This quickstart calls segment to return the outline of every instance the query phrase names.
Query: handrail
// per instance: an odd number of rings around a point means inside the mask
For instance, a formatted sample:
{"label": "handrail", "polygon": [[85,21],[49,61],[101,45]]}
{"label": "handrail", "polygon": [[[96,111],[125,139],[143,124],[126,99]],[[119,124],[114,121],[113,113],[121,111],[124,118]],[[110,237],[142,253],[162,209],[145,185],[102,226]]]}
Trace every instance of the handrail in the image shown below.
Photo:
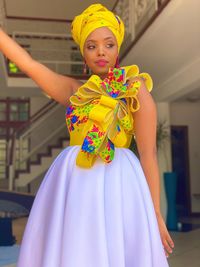
{"label": "handrail", "polygon": [[72,40],[72,38],[71,34],[62,33],[64,34],[58,33],[60,34],[56,33],[52,33],[40,32],[26,32],[18,31],[14,31],[12,34],[13,39],[16,39],[16,37],[20,37],[27,38],[25,37],[32,38],[38,38],[36,39],[40,38],[55,39],[55,37],[58,41],[58,39],[67,40]]}
{"label": "handrail", "polygon": [[[162,12],[167,5],[172,1],[170,0],[155,0],[155,2],[157,6],[154,13],[144,25],[136,35],[135,30],[134,32],[135,36],[133,36],[125,50],[123,51],[122,52],[120,56],[120,61],[121,61],[126,57],[129,52],[135,45],[143,35],[150,26]],[[119,3],[124,0],[119,0],[118,3]],[[148,2],[148,0],[145,1]],[[128,0],[131,1],[133,0]],[[137,12],[136,10],[135,12]]]}
{"label": "handrail", "polygon": [[48,136],[46,139],[41,142],[40,143],[38,146],[34,147],[34,149],[22,159],[19,163],[20,164],[22,163],[32,156],[35,152],[39,150],[39,148],[43,147],[46,143],[48,143],[49,140],[51,140],[51,138],[57,135],[61,130],[61,129],[66,128],[65,124],[62,125],[49,135]]}
{"label": "handrail", "polygon": [[[58,126],[53,129],[50,134],[49,134],[43,139],[39,140],[39,144],[37,143],[32,147],[31,152],[27,150],[26,155],[22,154],[23,149],[22,147],[25,140],[25,143],[31,139],[32,140],[31,134],[38,131],[43,131],[43,126],[44,121],[47,122],[47,128],[49,123],[49,119],[53,114],[57,114],[56,116],[61,116],[59,115],[62,110],[59,111],[60,105],[56,102],[51,100],[46,104],[31,117],[29,121],[22,126],[19,130],[14,131],[9,141],[8,146],[9,153],[8,157],[9,177],[9,190],[13,190],[14,185],[15,185],[14,181],[15,177],[16,169],[20,169],[23,163],[28,161],[32,156],[36,154],[37,151],[41,151],[41,149],[60,133],[66,126],[64,122],[60,124],[60,119],[58,122]],[[17,160],[18,165],[15,164]],[[58,113],[57,112],[58,109]]]}
{"label": "handrail", "polygon": [[34,122],[34,121],[39,119],[42,113],[46,112],[46,109],[50,109],[49,108],[53,102],[55,105],[59,103],[56,102],[52,99],[43,106],[35,113],[31,116],[30,121]]}
{"label": "handrail", "polygon": [[7,20],[8,19],[19,20],[39,21],[52,22],[56,22],[68,24],[71,24],[72,20],[68,19],[62,19],[46,18],[32,17],[16,16],[10,16],[6,15]]}
{"label": "handrail", "polygon": [[[83,63],[82,57],[78,48],[74,43],[70,50],[66,42],[63,43],[65,47],[59,45],[58,39],[62,40],[66,40],[71,42],[72,38],[70,34],[63,34],[40,32],[32,32],[16,31],[11,34],[13,39],[20,43],[33,58],[38,61],[62,75],[70,76],[76,78],[80,77],[84,80],[88,78],[90,71],[88,71],[87,75],[83,74],[81,70],[83,67],[84,61]],[[10,64],[9,60],[5,59],[5,61],[7,68],[7,72],[9,77],[26,77],[28,76],[19,70],[15,70],[13,74],[12,70],[10,70],[9,65]],[[44,40],[46,45],[47,39],[49,40],[47,48],[42,47],[42,49],[34,47],[33,39],[35,38],[39,39]],[[20,37],[24,38],[28,38],[28,44],[21,41]],[[49,53],[53,50],[56,53]],[[59,48],[62,47],[62,49]]]}
{"label": "handrail", "polygon": [[[57,102],[56,105],[54,105],[50,110],[49,108],[48,113],[44,112],[42,112],[42,113],[34,122],[34,126],[33,123],[30,123],[29,126],[33,125],[32,128],[26,129],[28,130],[24,133],[20,134],[21,139],[22,138],[27,135],[34,129],[38,127],[38,126],[41,122],[41,119],[39,122],[39,118],[40,120],[43,116],[43,121],[44,119],[44,117],[48,117],[57,110],[60,106]],[[19,136],[18,134],[17,137]]]}
{"label": "handrail", "polygon": [[20,135],[21,131],[22,132],[32,124],[40,119],[50,108],[51,107],[53,107],[58,104],[58,103],[53,100],[51,100],[41,108],[34,114],[30,117],[31,118],[20,127],[17,130],[16,128],[10,138],[11,142],[11,146],[10,149],[8,148],[9,149],[7,166],[12,165],[13,163],[13,159],[14,149],[16,137]]}
{"label": "handrail", "polygon": [[55,106],[59,104],[58,103],[52,99],[42,107],[34,114],[31,116],[29,120],[22,125],[17,129],[16,130],[13,134],[14,135],[19,136],[24,130],[37,121],[45,114],[46,114],[46,112]]}
{"label": "handrail", "polygon": [[7,165],[8,165],[8,166],[13,164],[13,153],[15,145],[16,135],[15,131],[11,137],[11,144],[9,156],[9,161]]}
{"label": "handrail", "polygon": [[[50,100],[47,104],[43,106],[40,110],[31,117],[31,119],[18,130],[14,131],[11,137],[12,138],[9,142],[9,155],[8,160],[9,160],[8,164],[9,170],[9,190],[13,190],[15,173],[16,169],[21,169],[21,164],[28,161],[37,151],[41,151],[41,149],[60,133],[66,126],[64,123],[60,123],[60,119],[58,122],[58,126],[54,127],[50,134],[49,134],[43,139],[38,139],[39,143],[34,144],[30,151],[26,150],[26,155],[22,155],[24,140],[26,144],[30,137],[32,141],[32,133],[33,137],[38,130],[42,135],[43,127],[44,122],[47,122],[47,126],[45,123],[45,127],[48,127],[49,123],[48,122],[51,117],[56,114],[57,118],[62,110],[59,111],[60,106],[56,101]],[[16,161],[19,163],[18,168],[16,165]],[[58,109],[58,113],[57,112]]]}

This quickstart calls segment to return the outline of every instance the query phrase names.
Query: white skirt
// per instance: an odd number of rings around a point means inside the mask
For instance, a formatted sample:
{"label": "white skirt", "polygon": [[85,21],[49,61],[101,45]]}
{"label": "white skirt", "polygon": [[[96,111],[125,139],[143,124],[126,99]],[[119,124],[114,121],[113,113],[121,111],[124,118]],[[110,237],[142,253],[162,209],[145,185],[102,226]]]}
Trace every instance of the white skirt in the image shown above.
{"label": "white skirt", "polygon": [[151,196],[148,185],[139,161],[131,150],[124,148],[115,148],[115,159],[107,165],[99,158],[91,169],[84,169],[76,166],[76,159],[80,146],[69,146],[61,152],[53,162],[45,176],[36,196],[23,237],[17,267],[169,267],[161,240],[159,230]]}

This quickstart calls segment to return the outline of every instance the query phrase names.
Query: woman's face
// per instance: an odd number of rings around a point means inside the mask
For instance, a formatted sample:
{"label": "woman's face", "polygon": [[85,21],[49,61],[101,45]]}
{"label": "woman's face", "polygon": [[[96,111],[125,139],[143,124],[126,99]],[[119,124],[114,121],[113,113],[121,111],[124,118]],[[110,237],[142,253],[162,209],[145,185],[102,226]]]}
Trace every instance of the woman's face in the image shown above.
{"label": "woman's face", "polygon": [[91,33],[87,38],[84,45],[83,52],[86,63],[93,73],[99,75],[103,80],[107,75],[108,71],[110,67],[114,67],[115,66],[118,54],[118,46],[117,41],[115,37],[111,31],[106,27],[100,27],[102,28],[98,28]]}

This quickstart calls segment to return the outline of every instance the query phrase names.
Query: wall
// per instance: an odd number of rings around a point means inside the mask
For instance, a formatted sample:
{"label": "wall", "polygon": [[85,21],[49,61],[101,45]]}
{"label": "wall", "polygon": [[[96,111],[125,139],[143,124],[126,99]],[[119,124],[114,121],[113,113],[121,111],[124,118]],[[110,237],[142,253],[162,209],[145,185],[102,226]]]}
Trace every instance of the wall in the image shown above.
{"label": "wall", "polygon": [[[189,157],[190,179],[191,200],[192,204],[192,212],[200,212],[200,144],[199,140],[200,134],[200,102],[175,102],[171,103],[170,107],[171,125],[183,125],[188,126]],[[194,194],[199,194],[198,196],[194,196]]]}
{"label": "wall", "polygon": [[[171,170],[171,147],[170,142],[165,142],[165,144],[163,148],[162,149],[158,149],[158,161],[160,177],[160,201],[162,214],[166,221],[167,213],[167,201],[164,183],[164,172],[172,171]],[[158,123],[161,122],[165,121],[166,125],[170,125],[170,118],[169,103],[165,102],[156,102],[157,112]]]}
{"label": "wall", "polygon": [[31,97],[30,100],[30,115],[32,116],[34,114],[47,103],[51,100],[50,99],[46,97]]}
{"label": "wall", "polygon": [[[67,137],[67,127],[65,127],[65,107],[61,105],[58,104],[57,106],[45,113],[51,114],[49,116],[49,117],[42,118],[43,122],[39,124],[39,126],[34,128],[31,134],[31,148],[34,148],[48,137],[62,126],[64,127],[54,136],[50,139],[48,141],[41,149],[37,150],[36,154],[35,154],[31,156],[31,160],[36,160],[37,156],[38,153],[43,152],[41,153],[46,153],[48,149],[48,145],[55,144],[57,144],[60,137]],[[48,102],[51,100],[46,97],[31,97],[31,114],[33,115],[34,113]]]}

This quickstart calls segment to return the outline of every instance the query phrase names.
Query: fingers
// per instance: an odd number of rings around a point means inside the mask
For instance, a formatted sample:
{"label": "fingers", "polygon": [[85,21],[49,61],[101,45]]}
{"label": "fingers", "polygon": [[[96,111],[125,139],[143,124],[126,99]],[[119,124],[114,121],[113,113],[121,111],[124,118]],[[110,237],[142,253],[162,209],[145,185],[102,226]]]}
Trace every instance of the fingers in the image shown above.
{"label": "fingers", "polygon": [[172,250],[174,247],[174,243],[169,233],[162,217],[163,216],[159,217],[161,216],[157,217],[158,218],[158,222],[159,230],[160,232],[163,245],[166,256],[167,257],[169,257],[169,253],[170,253],[174,252]]}
{"label": "fingers", "polygon": [[163,244],[165,249],[165,253],[168,258],[169,256],[169,252],[170,254],[174,251],[172,250],[174,247],[174,243],[172,239],[168,233],[167,235],[163,240]]}
{"label": "fingers", "polygon": [[163,243],[165,249],[167,254],[170,253],[172,253],[172,249],[171,248],[166,240],[164,240]]}
{"label": "fingers", "polygon": [[167,250],[164,250],[165,252],[166,257],[167,257],[168,259],[169,255],[166,251]]}

